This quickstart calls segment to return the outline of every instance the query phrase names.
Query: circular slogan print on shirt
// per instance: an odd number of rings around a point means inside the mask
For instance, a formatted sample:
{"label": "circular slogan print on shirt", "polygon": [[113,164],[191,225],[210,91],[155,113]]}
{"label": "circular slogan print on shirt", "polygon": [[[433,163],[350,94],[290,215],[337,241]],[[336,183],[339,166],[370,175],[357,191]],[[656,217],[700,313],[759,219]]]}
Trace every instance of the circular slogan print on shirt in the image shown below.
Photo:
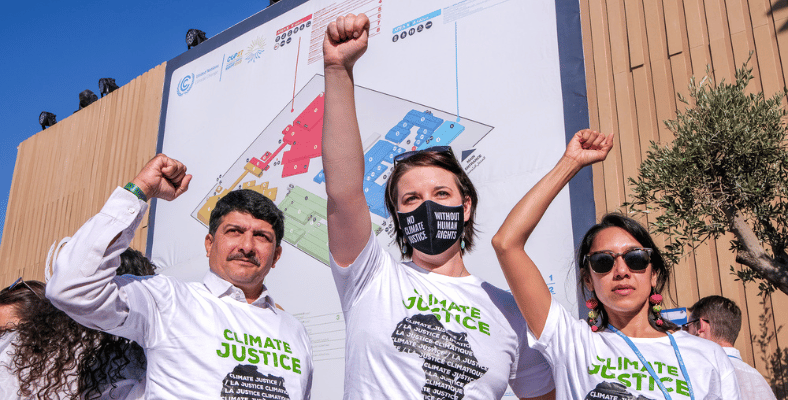
{"label": "circular slogan print on shirt", "polygon": [[590,392],[586,395],[585,400],[654,400],[641,395],[636,396],[628,392],[625,385],[615,382],[602,382],[597,385],[595,389]]}
{"label": "circular slogan print on shirt", "polygon": [[238,365],[223,379],[223,387],[221,393],[221,400],[290,400],[289,396],[285,386],[284,378],[275,376],[270,374],[266,376],[257,371],[257,366],[249,365]]}
{"label": "circular slogan print on shirt", "polygon": [[400,321],[392,335],[393,342],[398,351],[408,353],[417,353],[424,361],[422,368],[426,376],[426,382],[422,390],[425,399],[463,399],[465,385],[482,377],[489,369],[479,364],[470,345],[467,340],[467,333],[458,333],[446,330],[433,314],[418,314]]}

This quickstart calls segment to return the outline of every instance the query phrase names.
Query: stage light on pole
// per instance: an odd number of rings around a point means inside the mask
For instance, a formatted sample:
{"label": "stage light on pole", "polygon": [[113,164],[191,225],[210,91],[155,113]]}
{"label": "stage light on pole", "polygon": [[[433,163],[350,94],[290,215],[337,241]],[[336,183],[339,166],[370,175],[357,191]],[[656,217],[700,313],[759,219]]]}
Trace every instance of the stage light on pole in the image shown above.
{"label": "stage light on pole", "polygon": [[80,110],[88,106],[94,102],[98,100],[98,96],[88,89],[86,89],[79,94],[79,110]]}
{"label": "stage light on pole", "polygon": [[196,29],[188,29],[186,36],[187,50],[193,47],[198,45],[206,40],[206,35],[203,31]]}
{"label": "stage light on pole", "polygon": [[115,81],[115,79],[111,78],[100,78],[98,82],[100,93],[102,98],[107,94],[108,94],[119,88]]}
{"label": "stage light on pole", "polygon": [[52,113],[44,111],[42,111],[39,116],[39,122],[43,130],[50,126],[54,125],[56,122],[56,115]]}

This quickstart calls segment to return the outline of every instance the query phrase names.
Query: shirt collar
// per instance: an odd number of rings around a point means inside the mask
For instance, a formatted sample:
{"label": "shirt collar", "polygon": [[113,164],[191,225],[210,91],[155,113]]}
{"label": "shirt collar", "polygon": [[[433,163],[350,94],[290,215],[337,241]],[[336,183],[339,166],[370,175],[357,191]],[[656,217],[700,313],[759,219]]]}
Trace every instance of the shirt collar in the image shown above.
{"label": "shirt collar", "polygon": [[[227,296],[241,303],[247,303],[245,295],[243,291],[220,277],[210,269],[204,277],[203,282],[208,291],[219,298]],[[270,308],[276,315],[277,311],[274,302],[265,285],[263,285],[263,289],[260,295],[251,305],[261,308]]]}
{"label": "shirt collar", "polygon": [[723,347],[724,352],[730,357],[734,357],[740,359],[741,359],[740,351],[737,349],[733,347]]}

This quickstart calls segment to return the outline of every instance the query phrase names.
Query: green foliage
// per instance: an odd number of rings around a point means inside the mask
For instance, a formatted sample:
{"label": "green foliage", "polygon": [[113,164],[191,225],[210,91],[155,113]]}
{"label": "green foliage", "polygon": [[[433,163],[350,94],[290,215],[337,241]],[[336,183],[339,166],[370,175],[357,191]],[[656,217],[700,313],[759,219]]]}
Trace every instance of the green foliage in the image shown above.
{"label": "green foliage", "polygon": [[[689,88],[691,103],[680,95],[678,99],[689,106],[685,111],[678,111],[676,119],[664,122],[675,135],[673,143],[661,145],[652,142],[646,158],[641,164],[638,178],[628,180],[633,187],[632,201],[626,204],[633,212],[648,214],[656,209],[662,212],[649,218],[651,232],[667,235],[666,257],[675,264],[685,252],[711,237],[716,238],[730,230],[731,215],[737,211],[744,215],[756,236],[772,258],[784,256],[788,231],[788,154],[786,128],[783,119],[787,114],[781,106],[784,92],[767,99],[762,93],[746,94],[744,90],[753,75],[746,65],[737,70],[735,83],[715,83],[708,76],[698,83],[692,78]],[[758,271],[745,269],[738,277],[744,281],[760,277]],[[742,250],[742,243],[735,239],[731,244],[734,250]],[[766,282],[767,291],[772,288]]]}

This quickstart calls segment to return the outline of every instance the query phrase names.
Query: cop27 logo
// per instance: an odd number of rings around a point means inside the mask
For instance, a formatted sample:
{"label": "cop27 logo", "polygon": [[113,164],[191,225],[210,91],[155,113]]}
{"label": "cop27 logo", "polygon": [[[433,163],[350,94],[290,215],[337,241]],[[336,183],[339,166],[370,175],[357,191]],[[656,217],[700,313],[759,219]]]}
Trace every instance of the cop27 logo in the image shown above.
{"label": "cop27 logo", "polygon": [[261,36],[253,40],[249,46],[246,54],[245,58],[247,62],[254,62],[259,59],[263,52],[264,52],[264,48],[266,43],[265,38]]}
{"label": "cop27 logo", "polygon": [[194,74],[190,74],[183,77],[180,81],[177,87],[177,93],[179,97],[189,92],[193,85],[194,81]]}

